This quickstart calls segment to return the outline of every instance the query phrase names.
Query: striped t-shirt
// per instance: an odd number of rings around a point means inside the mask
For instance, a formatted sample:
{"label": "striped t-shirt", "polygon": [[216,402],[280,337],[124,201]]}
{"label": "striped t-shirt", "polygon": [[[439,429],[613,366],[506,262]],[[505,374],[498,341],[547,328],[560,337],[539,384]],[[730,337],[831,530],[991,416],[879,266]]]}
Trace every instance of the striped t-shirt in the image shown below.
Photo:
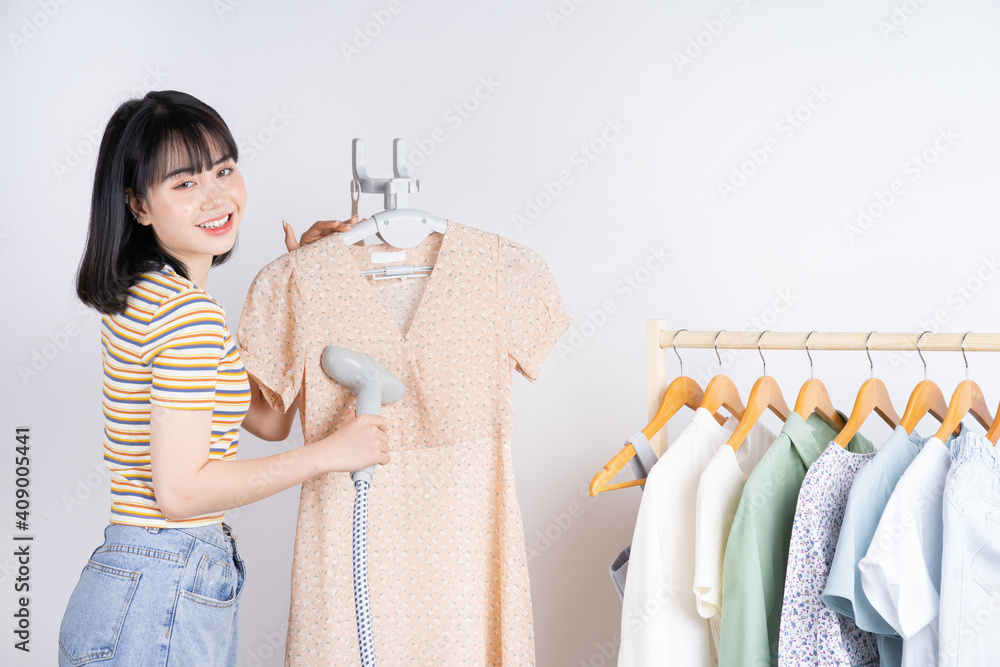
{"label": "striped t-shirt", "polygon": [[239,429],[250,403],[248,378],[241,357],[227,328],[223,308],[204,291],[166,265],[159,271],[145,273],[128,292],[124,311],[102,317],[102,339],[104,366],[103,402],[105,419],[104,460],[111,473],[111,523],[156,527],[205,525],[221,521],[226,512],[207,514],[180,521],[168,521],[158,508],[154,493],[150,461],[150,427],[151,403],[177,410],[213,410],[209,459],[227,460],[236,457]]}

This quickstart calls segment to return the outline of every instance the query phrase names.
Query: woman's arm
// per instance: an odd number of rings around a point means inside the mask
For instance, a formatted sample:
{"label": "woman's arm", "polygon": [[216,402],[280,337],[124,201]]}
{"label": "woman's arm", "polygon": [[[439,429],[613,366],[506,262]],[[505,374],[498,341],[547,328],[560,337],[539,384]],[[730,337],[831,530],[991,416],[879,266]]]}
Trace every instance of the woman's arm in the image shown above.
{"label": "woman's arm", "polygon": [[251,402],[247,413],[242,423],[242,428],[261,439],[269,441],[280,441],[288,437],[296,414],[301,394],[297,396],[292,405],[283,413],[271,407],[263,395],[255,378],[248,374],[250,386]]}
{"label": "woman's arm", "polygon": [[[170,520],[181,520],[195,516],[226,510],[262,499],[325,472],[352,472],[376,463],[385,465],[389,462],[389,449],[384,420],[378,416],[351,416],[330,436],[309,445],[258,459],[221,461],[209,459],[209,447],[212,424],[212,410],[178,410],[151,404],[150,449],[154,493],[161,512]],[[302,395],[283,413],[270,407],[253,375],[249,375],[251,402],[241,427],[259,438],[270,441],[284,440],[289,434]],[[291,226],[283,222],[286,247],[290,251],[338,231],[348,231],[358,222],[358,215],[346,221],[318,221],[297,240]]]}
{"label": "woman's arm", "polygon": [[358,470],[375,463],[389,463],[389,442],[383,418],[371,415],[351,416],[334,433],[314,443],[270,456],[255,459],[222,461],[208,459],[213,410],[177,410],[153,404],[151,408],[150,448],[154,494],[161,512],[169,519],[174,521],[229,509],[256,501],[300,483],[321,473]]}

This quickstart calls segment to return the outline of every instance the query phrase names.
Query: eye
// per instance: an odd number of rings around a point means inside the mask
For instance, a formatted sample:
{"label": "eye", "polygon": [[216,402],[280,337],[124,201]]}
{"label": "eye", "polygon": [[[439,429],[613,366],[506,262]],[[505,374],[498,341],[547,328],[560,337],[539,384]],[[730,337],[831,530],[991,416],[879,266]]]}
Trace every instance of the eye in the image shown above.
{"label": "eye", "polygon": [[236,170],[232,167],[224,167],[219,171],[218,175],[221,176],[227,176],[235,171]]}
{"label": "eye", "polygon": [[188,186],[193,185],[194,185],[194,181],[185,181],[181,183],[174,187],[174,189],[187,189]]}

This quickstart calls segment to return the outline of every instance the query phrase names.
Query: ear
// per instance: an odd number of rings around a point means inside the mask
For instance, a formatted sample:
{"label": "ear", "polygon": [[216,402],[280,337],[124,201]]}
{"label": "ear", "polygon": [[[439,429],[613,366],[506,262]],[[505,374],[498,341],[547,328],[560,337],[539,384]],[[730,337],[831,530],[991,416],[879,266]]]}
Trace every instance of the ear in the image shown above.
{"label": "ear", "polygon": [[126,195],[128,206],[132,215],[138,223],[147,226],[151,224],[148,211],[144,200],[136,196],[134,192],[131,188],[126,188]]}

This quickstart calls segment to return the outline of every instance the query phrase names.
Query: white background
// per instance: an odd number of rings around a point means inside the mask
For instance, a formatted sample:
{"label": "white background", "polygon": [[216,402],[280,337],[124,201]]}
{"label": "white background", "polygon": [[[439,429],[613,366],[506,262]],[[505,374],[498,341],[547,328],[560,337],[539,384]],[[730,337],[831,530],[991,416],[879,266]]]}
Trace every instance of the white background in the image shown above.
{"label": "white background", "polygon": [[[108,519],[108,483],[101,471],[101,367],[98,320],[75,300],[73,280],[84,242],[97,143],[110,114],[121,100],[149,89],[185,90],[219,110],[238,140],[249,198],[235,260],[213,272],[208,286],[234,326],[255,272],[282,252],[282,217],[302,233],[314,220],[349,217],[350,140],[366,138],[373,175],[389,174],[392,138],[406,137],[423,190],[411,204],[527,244],[548,259],[576,324],[545,363],[539,382],[515,381],[515,466],[530,563],[538,665],[613,665],[620,607],[606,570],[613,557],[629,541],[641,492],[634,489],[587,497],[588,481],[645,421],[644,332],[646,318],[666,318],[670,328],[809,331],[998,331],[997,200],[1000,91],[1000,5],[985,0],[796,2],[791,0],[508,2],[407,1],[346,3],[211,0],[161,3],[4,0],[0,9],[0,155],[0,265],[3,299],[0,462],[0,664],[54,665],[59,620],[76,579]],[[293,489],[233,514],[250,575],[242,606],[240,665],[280,665],[298,493]],[[32,427],[32,653],[13,650],[14,426]],[[858,385],[870,375],[866,357],[858,352],[819,352],[813,358],[838,407],[849,411]],[[875,353],[875,372],[886,380],[900,413],[923,368],[912,355]],[[804,353],[771,352],[767,363],[790,401],[809,371]],[[997,354],[969,354],[971,367],[992,406],[1000,397]],[[948,394],[965,371],[958,353],[931,353],[930,374]],[[745,396],[761,368],[751,351],[726,366]],[[688,349],[685,371],[705,382],[713,354]],[[243,434],[240,456],[263,456],[277,447]],[[878,442],[889,430],[872,419],[864,433]],[[361,213],[380,211],[381,199],[368,195]],[[664,266],[646,263],[654,251],[671,255]],[[874,215],[856,227],[861,207]],[[281,447],[302,444],[297,432]]]}

